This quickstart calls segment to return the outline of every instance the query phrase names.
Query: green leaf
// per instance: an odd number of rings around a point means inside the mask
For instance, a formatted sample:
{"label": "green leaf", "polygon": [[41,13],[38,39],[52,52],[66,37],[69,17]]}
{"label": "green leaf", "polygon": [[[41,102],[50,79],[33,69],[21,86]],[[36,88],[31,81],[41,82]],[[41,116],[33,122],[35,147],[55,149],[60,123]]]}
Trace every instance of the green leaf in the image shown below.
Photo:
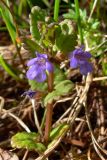
{"label": "green leaf", "polygon": [[60,133],[63,128],[65,128],[66,124],[60,124],[60,125],[53,129],[50,134],[50,140],[54,140],[57,136],[59,136]]}
{"label": "green leaf", "polygon": [[104,75],[107,75],[107,63],[106,63],[102,61],[102,66]]}
{"label": "green leaf", "polygon": [[7,63],[5,59],[4,60],[1,54],[0,56],[0,64],[9,75],[11,76],[16,80],[20,81],[21,79],[20,80],[18,73],[17,75],[18,70],[16,73],[16,71],[11,65]]}
{"label": "green leaf", "polygon": [[[66,134],[69,128],[69,125],[67,124],[63,124],[61,128],[60,126],[58,130],[57,131],[57,135],[56,133],[54,137],[53,135],[53,141],[49,143],[48,148],[51,148],[56,142],[57,144],[58,139]],[[51,132],[51,134],[52,134],[52,133]]]}
{"label": "green leaf", "polygon": [[54,50],[56,49],[58,52],[59,50],[63,53],[68,53],[73,50],[74,50],[74,49],[77,44],[77,34],[71,21],[66,19],[67,20],[62,21],[60,24],[60,29],[59,27],[56,31],[56,38],[55,43]]}
{"label": "green leaf", "polygon": [[59,91],[59,93],[60,91],[62,95],[66,94],[72,89],[74,85],[73,84],[70,80],[65,80],[61,82],[55,86],[55,90]]}
{"label": "green leaf", "polygon": [[27,1],[25,0],[21,0],[18,7],[18,12],[19,16],[21,16],[24,10],[26,13],[27,7]]}
{"label": "green leaf", "polygon": [[66,19],[77,20],[77,18],[74,10],[73,9],[69,9],[69,12],[64,14],[63,15],[64,18]]}
{"label": "green leaf", "polygon": [[44,52],[42,48],[38,43],[33,40],[26,38],[22,38],[22,39],[24,43],[24,48],[28,50],[33,53],[33,57],[35,57],[35,53],[34,55],[35,51],[42,53],[44,53]]}
{"label": "green leaf", "polygon": [[46,150],[46,148],[43,144],[38,142],[39,136],[38,134],[33,132],[29,133],[25,132],[20,132],[18,133],[12,137],[11,142],[12,147],[15,148],[22,148],[30,150],[35,150],[40,153],[41,153]]}
{"label": "green leaf", "polygon": [[50,23],[50,24],[43,23],[41,29],[42,37],[41,38],[41,42],[47,47],[45,48],[49,47],[53,47],[53,46],[55,43],[55,32],[58,27],[59,27],[58,24],[54,23]]}
{"label": "green leaf", "polygon": [[[0,11],[2,15],[4,21],[8,30],[10,35],[13,42],[14,44],[16,40],[16,30],[13,20],[13,18],[10,12],[2,3],[1,1],[0,3]],[[8,7],[9,7],[9,1],[8,0],[4,0]]]}
{"label": "green leaf", "polygon": [[46,107],[47,103],[50,103],[55,100],[58,100],[60,97],[65,95],[68,94],[73,87],[73,83],[69,80],[65,80],[56,85],[54,89],[56,89],[50,93],[47,93],[49,94],[45,97],[44,102],[44,104]]}
{"label": "green leaf", "polygon": [[41,37],[41,35],[39,31],[38,21],[40,23],[41,22],[45,22],[46,12],[46,11],[37,6],[34,6],[31,11],[30,18],[30,30],[32,35],[35,40],[39,41]]}
{"label": "green leaf", "polygon": [[44,82],[41,83],[35,81],[37,80],[28,80],[29,84],[30,85],[32,90],[45,91],[47,90],[47,84],[48,83]]}
{"label": "green leaf", "polygon": [[45,105],[46,107],[47,103],[52,103],[53,100],[58,100],[60,98],[61,94],[61,93],[55,90],[56,91],[54,91],[50,93],[47,93],[49,94],[45,97],[44,102],[44,107]]}
{"label": "green leaf", "polygon": [[55,86],[61,82],[61,81],[66,80],[66,76],[63,70],[62,70],[57,66],[55,66],[54,73],[54,84]]}
{"label": "green leaf", "polygon": [[33,4],[31,0],[27,0],[27,2],[31,9],[33,6]]}

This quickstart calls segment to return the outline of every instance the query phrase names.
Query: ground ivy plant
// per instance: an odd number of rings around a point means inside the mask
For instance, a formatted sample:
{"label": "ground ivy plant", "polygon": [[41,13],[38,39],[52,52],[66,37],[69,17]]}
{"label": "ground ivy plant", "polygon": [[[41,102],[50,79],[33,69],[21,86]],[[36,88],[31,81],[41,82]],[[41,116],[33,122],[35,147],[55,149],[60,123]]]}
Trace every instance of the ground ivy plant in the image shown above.
{"label": "ground ivy plant", "polygon": [[[24,93],[24,95],[28,95],[31,100],[34,111],[35,123],[38,130],[38,133],[31,132],[29,133],[24,132],[18,133],[12,137],[11,143],[13,147],[20,148],[25,148],[29,150],[34,150],[40,154],[44,152],[48,148],[56,142],[60,135],[64,135],[67,131],[69,127],[69,124],[62,124],[52,129],[52,120],[53,106],[56,100],[63,96],[64,96],[72,92],[74,86],[72,81],[67,78],[66,66],[65,64],[65,69],[61,69],[61,63],[67,61],[67,68],[79,68],[82,75],[86,76],[88,73],[93,71],[93,67],[89,60],[92,56],[88,51],[85,51],[85,46],[78,46],[77,42],[78,36],[77,26],[73,24],[71,20],[65,19],[59,22],[55,20],[58,18],[52,19],[54,18],[49,17],[45,10],[42,9],[37,6],[32,8],[30,15],[30,26],[31,38],[23,38],[24,42],[27,47],[32,54],[32,57],[28,60],[27,65],[28,69],[26,73],[26,77],[28,81],[31,88],[29,91]],[[42,92],[40,101],[41,101],[44,107],[44,115],[42,123],[40,125],[38,119],[34,106],[36,100],[35,96]]]}

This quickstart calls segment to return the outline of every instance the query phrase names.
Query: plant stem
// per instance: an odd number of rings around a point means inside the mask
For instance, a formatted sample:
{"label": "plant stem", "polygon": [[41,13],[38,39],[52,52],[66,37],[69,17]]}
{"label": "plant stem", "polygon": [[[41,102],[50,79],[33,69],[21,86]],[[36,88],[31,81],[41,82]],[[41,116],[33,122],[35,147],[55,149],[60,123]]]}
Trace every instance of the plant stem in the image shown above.
{"label": "plant stem", "polygon": [[46,109],[47,107],[46,118],[45,131],[44,140],[46,144],[47,144],[49,140],[50,130],[51,132],[52,120],[53,107],[53,103],[48,103]]}
{"label": "plant stem", "polygon": [[75,2],[75,8],[77,20],[78,28],[78,30],[80,37],[81,44],[83,44],[83,36],[81,24],[81,20],[79,10],[79,5],[78,0],[74,0]]}
{"label": "plant stem", "polygon": [[[49,103],[48,103],[46,107],[47,111],[46,109],[46,118],[45,131],[44,140],[46,144],[47,144],[49,140],[50,130],[51,132],[52,120],[53,106],[53,102]],[[51,92],[52,92],[53,88],[53,72],[51,72],[50,74],[49,72],[48,79],[48,91]]]}
{"label": "plant stem", "polygon": [[60,0],[55,0],[54,9],[54,19],[57,23],[58,19],[59,9]]}
{"label": "plant stem", "polygon": [[[4,0],[1,0],[1,1],[3,4],[9,11],[13,19],[14,25],[15,25],[16,33],[16,38],[19,38],[20,33],[19,35],[19,29],[16,21],[14,15],[8,5]],[[19,57],[20,61],[23,66],[23,67],[26,72],[26,67],[23,60],[22,56],[20,52],[21,47],[19,46],[18,45],[16,39],[15,42],[13,42],[15,45],[17,53]]]}
{"label": "plant stem", "polygon": [[17,42],[15,42],[15,44],[16,50],[20,60],[21,64],[22,64],[25,71],[26,73],[26,67],[21,54],[20,52],[21,48],[19,45],[19,48]]}

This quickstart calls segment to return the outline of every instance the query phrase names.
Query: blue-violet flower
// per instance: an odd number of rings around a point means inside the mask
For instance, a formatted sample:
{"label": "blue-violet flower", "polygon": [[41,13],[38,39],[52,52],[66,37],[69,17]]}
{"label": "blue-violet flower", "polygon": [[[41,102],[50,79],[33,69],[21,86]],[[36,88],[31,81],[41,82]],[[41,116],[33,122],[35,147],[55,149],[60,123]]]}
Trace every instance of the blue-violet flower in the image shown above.
{"label": "blue-violet flower", "polygon": [[36,80],[38,82],[42,82],[46,80],[46,71],[51,72],[53,72],[54,68],[52,63],[50,61],[49,63],[48,56],[45,54],[36,53],[36,55],[37,57],[32,59],[28,61],[27,65],[29,68],[29,69],[26,74],[28,79],[32,80]]}
{"label": "blue-violet flower", "polygon": [[75,49],[70,55],[70,67],[75,68],[79,67],[80,69],[80,71],[82,75],[86,75],[91,72],[92,72],[93,68],[91,63],[87,61],[93,56],[88,52],[83,50],[83,47],[82,47],[78,49]]}
{"label": "blue-violet flower", "polygon": [[28,90],[29,91],[25,91],[22,95],[23,96],[28,96],[29,98],[33,98],[36,94],[37,92],[36,91]]}

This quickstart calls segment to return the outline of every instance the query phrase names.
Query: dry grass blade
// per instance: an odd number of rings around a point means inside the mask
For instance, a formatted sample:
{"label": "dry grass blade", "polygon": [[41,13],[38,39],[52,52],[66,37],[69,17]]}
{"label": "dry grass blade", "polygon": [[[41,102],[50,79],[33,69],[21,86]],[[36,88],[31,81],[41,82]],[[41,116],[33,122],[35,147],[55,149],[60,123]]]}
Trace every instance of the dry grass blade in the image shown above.
{"label": "dry grass blade", "polygon": [[1,113],[1,112],[4,106],[5,101],[3,97],[0,96],[0,115]]}
{"label": "dry grass blade", "polygon": [[12,113],[8,112],[7,111],[3,109],[4,113],[10,116],[16,120],[22,127],[23,128],[29,133],[31,132],[27,125],[18,117]]}
{"label": "dry grass blade", "polygon": [[86,100],[84,103],[84,104],[86,115],[87,122],[91,135],[92,142],[95,149],[95,150],[99,156],[102,160],[106,160],[105,159],[101,153],[100,150],[106,155],[107,155],[107,151],[102,148],[98,143],[94,136],[93,131],[91,127],[90,121],[88,116],[88,112],[86,104]]}

